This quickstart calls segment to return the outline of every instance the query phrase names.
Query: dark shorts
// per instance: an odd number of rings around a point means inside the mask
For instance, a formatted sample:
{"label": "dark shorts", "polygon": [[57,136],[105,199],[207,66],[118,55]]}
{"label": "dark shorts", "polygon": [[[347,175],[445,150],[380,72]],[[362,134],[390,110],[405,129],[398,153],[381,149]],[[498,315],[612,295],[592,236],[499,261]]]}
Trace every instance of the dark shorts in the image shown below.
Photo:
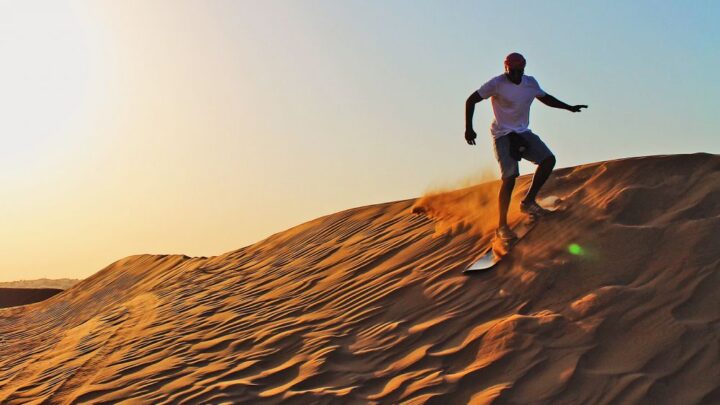
{"label": "dark shorts", "polygon": [[[510,137],[507,135],[494,139],[494,146],[495,156],[501,167],[501,179],[513,178],[519,176],[519,162],[513,157],[511,152]],[[540,164],[544,160],[554,155],[550,150],[538,136],[530,131],[516,134],[525,142],[525,149],[520,153],[520,157],[536,164]]]}

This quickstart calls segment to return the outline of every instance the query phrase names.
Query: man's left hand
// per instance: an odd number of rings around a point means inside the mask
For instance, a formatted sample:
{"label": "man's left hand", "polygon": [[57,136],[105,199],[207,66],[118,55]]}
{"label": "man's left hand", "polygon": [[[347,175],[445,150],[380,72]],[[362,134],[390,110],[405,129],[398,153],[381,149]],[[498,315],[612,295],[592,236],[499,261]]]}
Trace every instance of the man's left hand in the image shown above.
{"label": "man's left hand", "polygon": [[574,112],[579,112],[584,108],[588,108],[588,106],[586,105],[572,105],[574,106],[570,106],[569,111]]}

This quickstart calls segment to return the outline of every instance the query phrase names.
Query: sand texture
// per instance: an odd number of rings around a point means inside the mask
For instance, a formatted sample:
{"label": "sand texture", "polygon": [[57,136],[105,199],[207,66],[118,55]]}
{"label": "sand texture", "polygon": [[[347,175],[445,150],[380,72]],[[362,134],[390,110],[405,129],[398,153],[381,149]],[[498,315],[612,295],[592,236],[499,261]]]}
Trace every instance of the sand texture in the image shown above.
{"label": "sand texture", "polygon": [[[569,209],[540,221],[534,229],[494,271],[468,276],[461,273],[489,245],[496,220],[497,182],[407,200],[350,209],[302,224],[247,247],[207,259],[178,255],[139,255],[121,259],[67,290],[40,303],[0,310],[0,404],[130,403],[165,404],[269,403],[546,404],[720,404],[720,155],[696,154],[625,159],[556,170],[542,194],[564,197]],[[517,204],[531,178],[520,177],[509,216],[513,224],[521,219]]]}

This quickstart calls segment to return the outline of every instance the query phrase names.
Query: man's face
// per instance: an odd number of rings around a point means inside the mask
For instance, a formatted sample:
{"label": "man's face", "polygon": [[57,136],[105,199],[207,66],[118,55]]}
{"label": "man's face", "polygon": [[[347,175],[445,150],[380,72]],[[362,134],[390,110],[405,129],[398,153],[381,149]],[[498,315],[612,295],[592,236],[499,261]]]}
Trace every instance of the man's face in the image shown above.
{"label": "man's face", "polygon": [[514,66],[506,66],[506,72],[509,78],[514,82],[519,83],[521,80],[524,73],[524,67]]}

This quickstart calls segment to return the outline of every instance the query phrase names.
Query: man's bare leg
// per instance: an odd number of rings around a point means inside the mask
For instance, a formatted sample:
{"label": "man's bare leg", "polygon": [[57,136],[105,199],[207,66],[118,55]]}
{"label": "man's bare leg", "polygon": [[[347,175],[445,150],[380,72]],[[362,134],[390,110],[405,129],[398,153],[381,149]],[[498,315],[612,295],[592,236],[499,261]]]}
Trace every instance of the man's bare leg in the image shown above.
{"label": "man's bare leg", "polygon": [[515,178],[514,177],[510,178],[504,179],[503,178],[501,188],[499,194],[499,227],[507,226],[507,214],[513,191],[515,183]]}
{"label": "man's bare leg", "polygon": [[550,156],[541,162],[538,166],[534,175],[531,186],[526,195],[523,201],[526,202],[535,202],[537,195],[539,191],[551,174],[556,162],[555,156]]}

